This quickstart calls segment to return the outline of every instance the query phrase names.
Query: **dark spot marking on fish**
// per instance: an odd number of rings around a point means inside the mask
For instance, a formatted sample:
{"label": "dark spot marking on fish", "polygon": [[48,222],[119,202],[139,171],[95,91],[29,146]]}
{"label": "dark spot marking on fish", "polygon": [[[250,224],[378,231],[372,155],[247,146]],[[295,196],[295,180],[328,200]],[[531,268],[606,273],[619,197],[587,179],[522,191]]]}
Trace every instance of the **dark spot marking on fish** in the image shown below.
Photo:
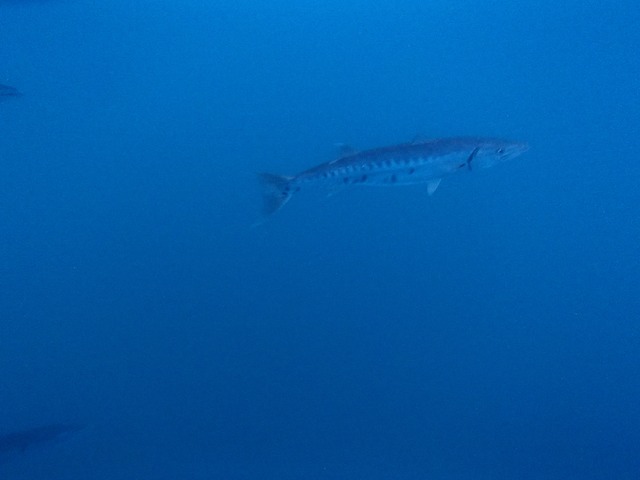
{"label": "dark spot marking on fish", "polygon": [[390,178],[390,182],[392,183],[396,183],[397,181],[397,177],[396,175],[392,175]]}
{"label": "dark spot marking on fish", "polygon": [[415,172],[415,168],[410,168],[408,172],[409,175],[413,174]]}
{"label": "dark spot marking on fish", "polygon": [[343,180],[343,181],[345,184],[349,183],[349,179],[348,177],[344,177]]}
{"label": "dark spot marking on fish", "polygon": [[361,182],[366,182],[368,177],[366,176],[368,175],[362,175],[361,178]]}

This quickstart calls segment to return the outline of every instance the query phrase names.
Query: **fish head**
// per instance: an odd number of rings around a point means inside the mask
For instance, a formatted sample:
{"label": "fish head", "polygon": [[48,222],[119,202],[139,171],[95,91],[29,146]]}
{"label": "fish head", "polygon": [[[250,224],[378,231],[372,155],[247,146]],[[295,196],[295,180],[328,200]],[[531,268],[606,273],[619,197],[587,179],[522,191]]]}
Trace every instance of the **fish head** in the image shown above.
{"label": "fish head", "polygon": [[525,143],[502,140],[487,140],[476,146],[477,150],[473,158],[473,165],[483,168],[490,167],[521,155],[529,149],[529,145]]}

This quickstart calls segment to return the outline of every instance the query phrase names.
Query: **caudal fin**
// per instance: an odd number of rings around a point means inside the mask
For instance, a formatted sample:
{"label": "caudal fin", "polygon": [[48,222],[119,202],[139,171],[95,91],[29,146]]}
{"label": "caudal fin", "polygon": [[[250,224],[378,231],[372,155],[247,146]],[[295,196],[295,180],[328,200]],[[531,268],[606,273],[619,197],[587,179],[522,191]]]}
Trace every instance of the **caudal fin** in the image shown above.
{"label": "caudal fin", "polygon": [[291,197],[293,193],[290,183],[291,183],[292,177],[283,176],[265,173],[258,174],[259,180],[263,188],[263,213],[266,215],[271,215],[280,209]]}

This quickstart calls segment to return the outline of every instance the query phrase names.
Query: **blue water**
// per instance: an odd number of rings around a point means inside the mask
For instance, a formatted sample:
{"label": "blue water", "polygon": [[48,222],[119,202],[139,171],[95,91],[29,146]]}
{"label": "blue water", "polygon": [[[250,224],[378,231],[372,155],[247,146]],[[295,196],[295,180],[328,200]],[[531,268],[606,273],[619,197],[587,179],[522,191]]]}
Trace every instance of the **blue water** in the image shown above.
{"label": "blue water", "polygon": [[[640,479],[640,135],[640,8],[636,1],[390,1],[273,2],[0,0],[0,83],[17,87],[25,96],[0,103],[0,435],[58,422],[86,424],[80,433],[1,455],[0,479]],[[424,187],[348,190],[332,196],[302,192],[267,222],[259,226],[261,202],[255,171],[291,174],[333,158],[336,142],[367,148],[407,141],[417,134],[435,137],[463,135],[495,136],[529,142],[530,152],[506,164],[445,179],[431,198]]]}

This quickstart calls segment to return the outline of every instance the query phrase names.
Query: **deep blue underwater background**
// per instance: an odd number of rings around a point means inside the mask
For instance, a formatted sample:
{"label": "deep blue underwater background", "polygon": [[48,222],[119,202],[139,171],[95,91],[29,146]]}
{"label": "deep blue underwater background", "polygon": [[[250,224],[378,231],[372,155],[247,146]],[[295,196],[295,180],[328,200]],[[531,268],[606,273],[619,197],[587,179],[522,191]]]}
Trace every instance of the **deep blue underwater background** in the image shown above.
{"label": "deep blue underwater background", "polygon": [[[0,0],[0,83],[16,86],[25,96],[0,103],[0,435],[52,423],[81,423],[87,427],[67,438],[4,454],[0,460],[0,479],[640,479],[640,29],[640,7],[636,1],[440,1],[398,0],[330,2]],[[254,172],[292,173],[334,158],[334,144],[344,141],[362,149],[405,141],[418,134],[434,137],[465,135],[499,136],[529,142],[531,151],[507,164],[446,179],[432,198],[422,186],[391,189],[352,189],[333,196],[303,192],[267,222],[259,226],[261,199]]]}

